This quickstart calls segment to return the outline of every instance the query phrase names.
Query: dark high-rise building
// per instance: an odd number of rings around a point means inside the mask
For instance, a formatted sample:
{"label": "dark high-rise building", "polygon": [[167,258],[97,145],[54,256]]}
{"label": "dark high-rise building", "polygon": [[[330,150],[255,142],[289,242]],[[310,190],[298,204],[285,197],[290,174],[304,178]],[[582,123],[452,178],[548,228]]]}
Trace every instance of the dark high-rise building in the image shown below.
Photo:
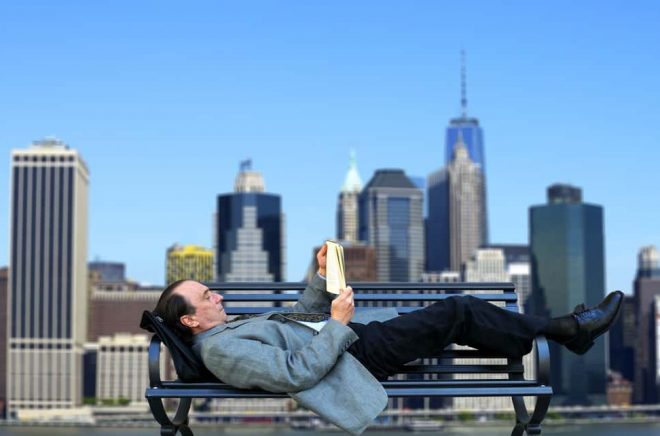
{"label": "dark high-rise building", "polygon": [[422,192],[412,183],[403,170],[393,169],[377,170],[359,196],[359,238],[376,248],[377,275],[378,281],[419,281],[423,272],[424,260],[424,229],[422,208],[423,198]]}
{"label": "dark high-rise building", "polygon": [[12,151],[12,175],[10,229],[9,315],[8,326],[9,340],[7,377],[8,411],[11,416],[19,409],[64,408],[80,405],[82,389],[81,382],[82,349],[87,333],[87,229],[88,170],[79,153],[62,142],[52,139],[34,142],[31,148]]}
{"label": "dark high-rise building", "polygon": [[636,306],[636,332],[637,340],[636,345],[634,385],[633,394],[635,403],[654,403],[658,401],[658,391],[657,363],[652,352],[656,326],[655,312],[653,307],[655,297],[660,294],[660,257],[655,246],[648,246],[641,249],[638,256],[638,269],[634,284],[634,294]]}
{"label": "dark high-rise building", "polygon": [[634,298],[630,296],[625,296],[622,305],[621,312],[609,332],[609,349],[610,369],[617,372],[626,380],[630,382],[634,382],[635,368],[635,355],[638,344],[636,326],[636,318],[635,313],[636,307]]}
{"label": "dark high-rise building", "polygon": [[0,270],[0,419],[4,418],[4,413],[6,398],[6,374],[7,330],[5,327],[7,324],[7,290],[8,268],[3,266]]}
{"label": "dark high-rise building", "polygon": [[[548,204],[530,207],[530,246],[532,265],[532,294],[529,300],[531,310],[537,314],[559,316],[572,312],[577,304],[584,303],[588,306],[594,306],[602,300],[605,288],[604,257],[603,210],[601,206],[582,203],[580,189],[566,185],[553,185],[548,190]],[[557,398],[556,404],[600,404],[605,402],[606,372],[605,340],[600,339],[586,355],[578,356],[551,342],[551,382]]]}
{"label": "dark high-rise building", "polygon": [[217,199],[216,230],[216,280],[229,282],[242,281],[265,282],[285,280],[284,233],[284,216],[281,209],[281,199],[279,195],[266,193],[263,179],[260,173],[251,171],[251,162],[243,162],[236,180],[234,193],[219,195]]}
{"label": "dark high-rise building", "polygon": [[449,203],[449,174],[446,167],[433,173],[428,177],[427,190],[428,207],[427,208],[427,217],[425,221],[425,245],[426,257],[425,270],[431,272],[440,272],[450,270],[450,226]]}

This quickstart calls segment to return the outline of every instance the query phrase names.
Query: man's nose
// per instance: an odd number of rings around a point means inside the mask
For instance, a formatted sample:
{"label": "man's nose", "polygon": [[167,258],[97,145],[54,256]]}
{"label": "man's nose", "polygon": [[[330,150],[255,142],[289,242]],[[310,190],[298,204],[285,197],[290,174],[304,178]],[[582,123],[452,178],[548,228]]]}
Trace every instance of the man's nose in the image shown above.
{"label": "man's nose", "polygon": [[216,303],[222,302],[223,298],[223,296],[222,295],[218,293],[214,293],[214,294],[216,298]]}

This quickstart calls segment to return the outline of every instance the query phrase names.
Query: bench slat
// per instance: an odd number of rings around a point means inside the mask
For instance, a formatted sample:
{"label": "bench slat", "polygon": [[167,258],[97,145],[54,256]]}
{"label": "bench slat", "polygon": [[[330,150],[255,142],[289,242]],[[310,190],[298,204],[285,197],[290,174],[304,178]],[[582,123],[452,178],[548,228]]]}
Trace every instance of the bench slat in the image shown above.
{"label": "bench slat", "polygon": [[466,365],[411,365],[400,368],[399,373],[406,374],[420,374],[427,373],[450,374],[476,374],[487,373],[510,374],[517,374],[525,372],[522,364],[505,364],[501,365],[491,364],[468,364]]}
{"label": "bench slat", "polygon": [[[417,381],[411,380],[389,380],[381,383],[386,388],[413,388],[436,387],[501,387],[530,387],[537,386],[538,382],[531,380],[482,379],[478,380],[421,380]],[[168,381],[162,383],[162,388],[169,389],[185,389],[189,390],[210,389],[223,389],[232,390],[239,394],[244,391],[253,392],[253,390],[246,390],[238,389],[226,384],[216,382],[194,383],[188,383],[176,381]]]}
{"label": "bench slat", "polygon": [[[457,295],[453,294],[422,293],[410,294],[386,293],[388,294],[378,293],[369,294],[365,293],[356,293],[354,296],[355,301],[380,302],[409,302],[413,301],[424,302],[440,301]],[[296,302],[301,294],[275,294],[253,293],[223,293],[223,300],[226,302]],[[490,293],[486,294],[469,294],[482,300],[502,302],[517,302],[517,295],[514,293]]]}
{"label": "bench slat", "polygon": [[[419,387],[385,388],[387,395],[391,397],[413,397],[417,396],[448,397],[478,397],[487,396],[491,397],[510,396],[529,396],[552,395],[552,388],[548,386],[530,386],[520,387],[514,386],[510,387],[496,386],[494,387]],[[286,398],[288,394],[274,393],[257,390],[239,390],[232,388],[199,388],[195,389],[181,388],[169,388],[165,389],[153,388],[147,388],[146,397],[165,398]]]}
{"label": "bench slat", "polygon": [[[409,282],[386,283],[380,282],[350,282],[349,285],[355,290],[375,291],[400,290],[444,291],[461,293],[467,290],[471,291],[478,290],[501,290],[512,293],[515,292],[515,285],[510,282],[483,282],[433,283]],[[223,283],[205,283],[211,290],[224,291],[265,290],[283,291],[296,290],[304,290],[307,285],[303,282],[278,282],[260,283],[227,282]]]}

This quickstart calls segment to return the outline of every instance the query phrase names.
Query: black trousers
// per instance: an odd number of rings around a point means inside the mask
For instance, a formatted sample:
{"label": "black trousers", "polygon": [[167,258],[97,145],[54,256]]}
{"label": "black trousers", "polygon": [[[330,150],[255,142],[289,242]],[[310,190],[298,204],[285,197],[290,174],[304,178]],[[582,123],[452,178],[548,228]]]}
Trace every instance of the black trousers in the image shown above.
{"label": "black trousers", "polygon": [[531,351],[533,340],[549,323],[546,318],[512,312],[472,296],[454,296],[384,322],[373,321],[368,324],[350,323],[348,325],[360,338],[346,350],[355,357],[379,380],[384,380],[391,375],[395,374],[400,366],[416,359],[435,356],[450,343],[470,346],[481,350],[498,352],[511,357],[520,357]]}

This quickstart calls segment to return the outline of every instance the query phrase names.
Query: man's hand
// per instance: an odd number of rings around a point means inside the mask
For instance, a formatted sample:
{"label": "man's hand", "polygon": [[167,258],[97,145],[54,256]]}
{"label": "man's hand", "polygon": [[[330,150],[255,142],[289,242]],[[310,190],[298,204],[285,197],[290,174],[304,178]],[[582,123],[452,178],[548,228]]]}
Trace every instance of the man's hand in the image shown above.
{"label": "man's hand", "polygon": [[326,275],[327,252],[327,245],[324,243],[316,255],[319,267],[318,272],[321,275],[325,277]]}
{"label": "man's hand", "polygon": [[354,314],[355,309],[354,305],[353,290],[349,285],[345,290],[343,290],[339,296],[332,301],[331,306],[331,318],[342,323],[342,324],[347,325],[351,320]]}

